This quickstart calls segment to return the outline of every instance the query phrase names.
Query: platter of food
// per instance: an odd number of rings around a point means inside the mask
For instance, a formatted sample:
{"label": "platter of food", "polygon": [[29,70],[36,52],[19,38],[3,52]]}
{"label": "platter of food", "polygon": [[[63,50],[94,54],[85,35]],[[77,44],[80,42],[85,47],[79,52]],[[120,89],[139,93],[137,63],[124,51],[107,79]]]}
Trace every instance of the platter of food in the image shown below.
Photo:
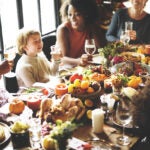
{"label": "platter of food", "polygon": [[137,62],[141,62],[141,61],[145,56],[142,54],[135,52],[122,52],[120,55],[124,57],[124,60],[132,61]]}
{"label": "platter of food", "polygon": [[4,123],[0,122],[0,147],[2,147],[6,144],[8,143],[6,142],[9,142],[11,136],[9,131],[9,127]]}
{"label": "platter of food", "polygon": [[24,101],[27,101],[32,98],[45,99],[43,98],[52,97],[54,96],[54,90],[50,88],[36,87],[29,87],[31,88],[26,88],[21,90],[19,94],[18,92],[19,98],[20,99]]}

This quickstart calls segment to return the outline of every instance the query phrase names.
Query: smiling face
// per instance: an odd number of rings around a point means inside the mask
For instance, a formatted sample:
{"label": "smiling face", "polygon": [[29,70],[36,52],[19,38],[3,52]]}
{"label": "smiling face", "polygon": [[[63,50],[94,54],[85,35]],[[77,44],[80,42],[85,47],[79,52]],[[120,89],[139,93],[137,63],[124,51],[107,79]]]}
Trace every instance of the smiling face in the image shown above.
{"label": "smiling face", "polygon": [[27,55],[30,56],[36,56],[37,54],[37,53],[41,52],[43,47],[43,43],[40,35],[38,34],[32,34],[34,35],[30,35],[28,39],[27,44],[24,49],[25,49]]}
{"label": "smiling face", "polygon": [[83,31],[85,27],[85,21],[83,15],[79,12],[71,5],[69,5],[68,10],[68,18],[71,24],[74,29],[79,31]]}

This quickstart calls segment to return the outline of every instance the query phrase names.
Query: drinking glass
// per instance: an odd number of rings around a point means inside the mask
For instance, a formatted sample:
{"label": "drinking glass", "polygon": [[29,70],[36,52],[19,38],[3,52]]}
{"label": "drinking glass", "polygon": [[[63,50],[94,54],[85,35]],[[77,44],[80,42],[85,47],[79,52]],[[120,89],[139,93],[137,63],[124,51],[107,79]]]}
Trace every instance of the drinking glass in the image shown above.
{"label": "drinking glass", "polygon": [[133,22],[129,21],[128,21],[126,22],[125,23],[125,31],[128,31],[133,30]]}
{"label": "drinking glass", "polygon": [[[59,62],[57,63],[61,62],[62,54],[59,46],[57,45],[53,45],[50,47],[51,51],[50,53],[52,57],[52,62]],[[55,67],[56,70],[53,72],[56,72],[52,75],[57,76],[59,75],[59,65],[58,68]]]}
{"label": "drinking glass", "polygon": [[39,118],[31,118],[30,121],[30,130],[29,128],[30,132],[31,138],[32,147],[35,148],[40,148],[40,144],[39,144],[41,140],[41,119]]}
{"label": "drinking glass", "polygon": [[125,136],[124,130],[127,125],[131,123],[132,119],[132,116],[130,112],[131,109],[130,108],[125,101],[121,99],[118,103],[117,105],[116,112],[116,120],[120,122],[119,123],[122,125],[123,129],[123,134],[117,138],[117,140],[118,144],[123,145],[128,145],[130,144],[130,140],[128,136],[126,134]]}
{"label": "drinking glass", "polygon": [[120,39],[120,41],[125,45],[127,45],[128,44],[130,40],[130,36],[128,31],[124,30],[121,32]]}
{"label": "drinking glass", "polygon": [[95,40],[93,39],[86,39],[85,42],[85,51],[87,55],[88,53],[89,58],[92,58],[92,55],[95,53],[96,49]]}
{"label": "drinking glass", "polygon": [[[9,61],[13,61],[16,55],[16,52],[15,47],[10,47],[12,48],[8,48],[4,50],[4,58]],[[5,75],[9,75],[8,76],[12,73],[10,70],[10,72]]]}

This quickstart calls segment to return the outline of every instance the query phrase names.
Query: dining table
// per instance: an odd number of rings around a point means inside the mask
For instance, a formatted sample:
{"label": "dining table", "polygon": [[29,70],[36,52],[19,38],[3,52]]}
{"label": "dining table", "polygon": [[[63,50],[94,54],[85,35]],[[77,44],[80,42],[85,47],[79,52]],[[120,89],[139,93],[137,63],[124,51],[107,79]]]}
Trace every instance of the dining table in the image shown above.
{"label": "dining table", "polygon": [[[141,138],[138,133],[138,129],[134,128],[125,128],[125,132],[129,137],[130,141],[131,141],[129,145],[125,146],[119,145],[117,142],[117,137],[121,135],[122,135],[122,126],[117,123],[113,118],[113,112],[108,118],[104,120],[103,131],[104,132],[98,133],[99,134],[93,132],[92,122],[91,118],[84,124],[80,126],[73,132],[72,137],[73,138],[69,139],[68,146],[68,150],[83,149],[83,147],[81,148],[80,146],[84,145],[86,143],[94,144],[106,146],[105,147],[104,149],[111,150],[128,150],[132,149]],[[66,80],[65,75],[69,75],[72,73],[79,72],[77,73],[82,73],[84,68],[86,67],[78,66],[77,67],[68,69],[64,68],[59,72],[61,72],[59,77],[56,77],[62,80]],[[12,142],[10,133],[8,133],[8,137],[4,144],[3,143],[0,147],[4,150],[14,150]],[[94,60],[93,62],[89,64],[91,66],[96,65],[94,66],[101,65],[102,65],[104,59],[99,55],[95,55]],[[51,88],[55,86],[50,83],[37,83],[33,86],[37,85],[36,86],[46,87],[49,85],[50,89]],[[27,150],[34,149],[32,146],[32,141],[31,144],[26,147],[20,148],[17,150]],[[6,121],[1,120],[0,123],[7,126],[7,130],[9,130],[10,124],[5,120]],[[99,97],[105,93],[104,89],[102,88],[100,94],[99,92]],[[2,113],[6,106],[3,106],[3,108],[0,108],[0,112]],[[43,150],[41,143],[40,142],[41,147],[37,149],[42,150]],[[75,147],[79,145],[78,149],[73,146],[76,145]],[[101,105],[97,105],[98,109]],[[12,116],[8,118],[14,117],[16,116],[11,115]],[[61,80],[57,80],[58,83]],[[57,83],[53,81],[53,84]],[[100,101],[100,100],[101,99],[97,100]]]}

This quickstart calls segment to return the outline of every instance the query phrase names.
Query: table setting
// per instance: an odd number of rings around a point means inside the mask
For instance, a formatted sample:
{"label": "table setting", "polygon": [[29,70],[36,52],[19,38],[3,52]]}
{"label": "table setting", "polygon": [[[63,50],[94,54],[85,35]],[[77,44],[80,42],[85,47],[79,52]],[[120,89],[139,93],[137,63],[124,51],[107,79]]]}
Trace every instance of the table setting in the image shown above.
{"label": "table setting", "polygon": [[[92,150],[101,148],[109,150],[114,150],[118,149],[123,150],[128,150],[132,148],[140,138],[138,131],[138,126],[132,124],[132,116],[127,122],[124,116],[121,122],[121,117],[119,116],[120,112],[116,113],[118,111],[119,103],[123,101],[132,101],[132,97],[138,93],[142,89],[149,77],[149,68],[148,64],[141,63],[145,54],[135,55],[133,57],[138,57],[137,61],[133,61],[130,57],[127,57],[124,53],[121,57],[125,56],[123,59],[114,60],[111,62],[104,62],[103,58],[107,59],[103,49],[108,49],[108,47],[100,50],[100,54],[93,55],[93,58],[87,66],[79,66],[67,69],[62,68],[57,76],[57,82],[53,80],[55,86],[49,83],[37,83],[29,88],[23,88],[9,99],[9,102],[4,105],[0,110],[1,115],[0,120],[0,130],[2,126],[6,138],[0,142],[4,150],[8,148],[12,149],[15,148],[13,139],[12,126],[16,124],[25,124],[23,125],[17,125],[15,132],[19,130],[24,133],[27,133],[28,138],[26,139],[27,143],[16,148],[25,149],[37,149],[48,150],[49,148],[56,149],[63,149],[60,145],[63,135],[67,134],[64,148],[69,150],[74,149],[83,150],[87,148]],[[119,143],[119,138],[122,134],[126,139],[126,143]],[[119,55],[117,51],[113,56],[120,56],[121,51],[119,48]],[[138,51],[138,48],[131,47],[131,51]],[[118,44],[113,47],[122,47]],[[141,59],[139,63],[139,55]],[[127,143],[127,135],[129,139]],[[18,106],[21,110],[17,109]],[[111,51],[107,56],[110,55]],[[67,129],[66,134],[65,129]]]}

